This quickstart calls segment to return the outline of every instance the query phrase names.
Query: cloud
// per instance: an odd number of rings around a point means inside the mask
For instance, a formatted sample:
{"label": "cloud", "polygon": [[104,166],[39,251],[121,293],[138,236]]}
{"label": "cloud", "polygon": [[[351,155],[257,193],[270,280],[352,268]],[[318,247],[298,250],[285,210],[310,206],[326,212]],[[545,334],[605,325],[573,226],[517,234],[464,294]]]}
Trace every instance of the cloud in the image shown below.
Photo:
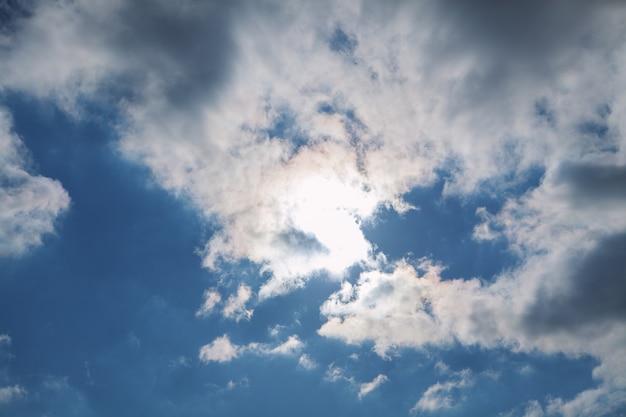
{"label": "cloud", "polygon": [[531,3],[509,9],[484,3],[469,6],[459,2],[398,2],[393,8],[356,1],[340,5],[311,2],[274,9],[273,2],[175,4],[159,1],[146,8],[141,2],[76,2],[71,5],[35,2],[29,18],[23,18],[4,52],[5,88],[58,97],[63,104],[80,96],[100,99],[116,85],[126,123],[119,125],[123,153],[146,164],[163,187],[192,201],[203,215],[215,221],[219,230],[205,246],[205,266],[218,269],[220,263],[247,259],[257,263],[272,276],[259,291],[260,301],[298,288],[319,271],[340,277],[351,265],[372,262],[372,248],[359,226],[385,204],[406,211],[401,195],[414,188],[433,184],[441,168],[447,171],[445,193],[471,193],[486,185],[498,189],[514,186],[535,166],[551,167],[574,154],[611,152],[619,143],[619,121],[612,110],[598,113],[599,106],[620,107],[620,98],[613,99],[614,86],[620,83],[621,26],[610,4],[592,7],[581,1],[572,5]]}
{"label": "cloud", "polygon": [[250,320],[254,310],[244,308],[246,304],[250,299],[252,295],[251,288],[244,284],[240,284],[237,290],[237,293],[230,296],[226,301],[222,313],[225,318],[230,318],[238,321],[242,319]]}
{"label": "cloud", "polygon": [[7,334],[0,334],[0,346],[5,345],[10,345],[12,342],[12,338]]}
{"label": "cloud", "polygon": [[217,305],[222,302],[221,294],[215,288],[210,290],[205,290],[203,294],[204,301],[202,305],[196,312],[196,317],[205,317],[211,314]]}
{"label": "cloud", "polygon": [[44,234],[54,233],[54,222],[61,213],[68,209],[70,202],[69,196],[67,192],[58,181],[32,173],[29,167],[28,153],[22,141],[11,130],[11,124],[10,117],[5,110],[0,109],[0,256],[17,256],[25,254],[28,249],[41,245]]}
{"label": "cloud", "polygon": [[214,362],[228,362],[238,357],[243,354],[251,354],[261,356],[294,356],[304,348],[304,343],[295,335],[289,336],[287,340],[277,345],[253,342],[246,345],[238,345],[232,344],[228,336],[224,335],[217,338],[209,344],[203,346],[200,350],[199,358],[203,363]]}
{"label": "cloud", "polygon": [[335,365],[334,363],[329,364],[325,373],[325,380],[335,383],[340,382],[348,383],[357,393],[358,398],[361,399],[376,389],[381,385],[389,380],[389,379],[386,375],[382,374],[377,375],[372,381],[368,382],[360,383],[352,376],[348,376],[346,373],[346,369]]}
{"label": "cloud", "polygon": [[23,387],[19,385],[13,385],[11,386],[0,387],[0,404],[5,404],[24,397],[27,395],[27,391]]}
{"label": "cloud", "polygon": [[217,338],[209,344],[205,345],[200,349],[199,358],[204,363],[215,361],[218,362],[228,362],[238,357],[241,351],[241,347],[232,344],[226,334]]}
{"label": "cloud", "polygon": [[[327,321],[318,332],[353,344],[371,340],[381,357],[398,347],[418,348],[453,343],[572,355],[589,354],[601,360],[593,374],[600,386],[553,406],[566,413],[579,403],[597,415],[605,404],[616,405],[626,389],[624,355],[623,263],[619,257],[626,231],[624,176],[626,140],[626,57],[622,6],[617,2],[522,2],[512,5],[454,0],[413,2],[305,2],[277,7],[275,2],[158,2],[80,1],[70,2],[33,2],[29,13],[15,17],[3,35],[0,62],[3,89],[50,98],[79,118],[81,99],[111,103],[123,117],[117,128],[122,153],[145,164],[162,187],[190,203],[216,226],[202,253],[204,266],[219,272],[221,265],[246,260],[260,266],[259,302],[294,290],[320,274],[342,279],[353,264],[365,269],[356,283],[347,283],[321,307]],[[491,214],[479,209],[474,237],[479,242],[501,236],[520,263],[495,277],[443,280],[436,259],[414,267],[407,261],[388,266],[360,228],[385,206],[401,212],[410,208],[401,196],[416,188],[444,182],[443,197],[491,195],[503,205]],[[0,220],[3,237],[2,253],[18,254],[41,241],[41,235],[53,231],[52,220],[69,205],[69,198],[58,182],[25,172],[21,157],[1,164],[25,182],[1,203],[2,213],[20,213],[19,224],[13,214]],[[236,347],[225,336],[204,347],[206,361],[235,358],[244,349],[268,352],[277,346]],[[248,317],[245,288],[225,302],[235,320]],[[7,133],[2,136],[3,155],[18,155],[19,141]],[[199,314],[208,314],[219,302],[209,294]]]}
{"label": "cloud", "polygon": [[354,377],[350,377],[345,375],[345,369],[334,365],[334,362],[328,365],[325,375],[325,379],[328,381],[333,382],[343,381],[347,382],[351,385],[356,385],[356,381],[355,381]]}
{"label": "cloud", "polygon": [[385,382],[388,381],[388,377],[382,374],[378,374],[372,381],[360,384],[358,395],[359,399],[360,399],[367,395],[376,389]]}
{"label": "cloud", "polygon": [[300,350],[304,347],[304,343],[295,335],[291,335],[286,341],[270,350],[262,350],[268,353],[266,354],[277,355],[292,355]]}
{"label": "cloud", "polygon": [[431,386],[424,392],[422,396],[410,411],[412,413],[419,411],[433,412],[438,410],[451,408],[456,405],[452,395],[453,392],[457,392],[474,384],[474,382],[469,371],[462,371],[458,379],[451,380],[443,383],[438,382]]}
{"label": "cloud", "polygon": [[299,366],[307,370],[311,370],[317,368],[318,364],[312,359],[311,359],[310,355],[309,355],[305,353],[301,355],[298,361]]}

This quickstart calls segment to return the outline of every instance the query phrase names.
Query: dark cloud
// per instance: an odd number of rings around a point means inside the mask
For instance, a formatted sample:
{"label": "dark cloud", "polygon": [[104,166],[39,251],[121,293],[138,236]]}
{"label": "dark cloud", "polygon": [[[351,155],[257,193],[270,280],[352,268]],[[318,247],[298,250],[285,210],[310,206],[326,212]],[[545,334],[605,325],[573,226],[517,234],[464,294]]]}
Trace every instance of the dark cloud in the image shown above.
{"label": "dark cloud", "polygon": [[525,318],[524,325],[532,332],[542,333],[562,330],[571,331],[587,324],[626,319],[626,233],[613,235],[600,241],[594,250],[580,260],[572,258],[571,273],[567,288],[550,289],[546,287],[541,288],[534,303]]}
{"label": "dark cloud", "polygon": [[575,41],[592,41],[588,29],[601,2],[567,1],[549,1],[533,0],[524,2],[512,1],[483,0],[469,2],[461,0],[449,0],[435,3],[434,10],[443,25],[442,30],[451,47],[463,48],[474,47],[484,51],[489,50],[502,56],[523,62],[530,57],[552,53],[563,44]]}
{"label": "dark cloud", "polygon": [[576,203],[596,203],[600,200],[626,199],[626,166],[576,163],[567,163],[562,165],[557,174],[557,181],[567,184],[570,188],[572,197]]}
{"label": "dark cloud", "polygon": [[134,0],[125,4],[113,26],[111,41],[114,50],[125,60],[131,63],[135,77],[156,76],[165,89],[166,96],[173,106],[187,106],[211,95],[218,86],[224,83],[227,77],[230,59],[235,48],[231,32],[231,23],[234,11],[239,2],[212,1],[202,2],[177,2]]}
{"label": "dark cloud", "polygon": [[25,0],[20,1],[18,0],[2,0],[0,3],[0,34],[8,34],[16,30],[19,20],[28,16],[29,16],[33,1]]}

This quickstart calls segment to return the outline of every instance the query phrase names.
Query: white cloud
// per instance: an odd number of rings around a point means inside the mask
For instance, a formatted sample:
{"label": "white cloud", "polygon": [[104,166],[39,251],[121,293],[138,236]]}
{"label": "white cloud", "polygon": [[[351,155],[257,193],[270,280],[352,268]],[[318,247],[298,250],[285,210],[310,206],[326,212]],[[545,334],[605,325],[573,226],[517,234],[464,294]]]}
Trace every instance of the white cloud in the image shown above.
{"label": "white cloud", "polygon": [[0,387],[0,404],[5,404],[10,402],[24,397],[27,395],[27,391],[23,387],[19,385],[14,385],[10,386]]}
{"label": "white cloud", "polygon": [[296,353],[304,347],[304,343],[295,335],[291,335],[286,341],[279,345],[267,351],[268,354],[275,355],[292,355]]}
{"label": "white cloud", "polygon": [[360,399],[367,395],[377,388],[385,382],[388,381],[388,377],[382,374],[378,374],[372,381],[360,384],[358,396]]}
{"label": "white cloud", "polygon": [[453,392],[466,388],[474,384],[474,382],[469,371],[464,371],[460,373],[459,378],[441,383],[438,382],[428,388],[410,411],[412,413],[419,411],[433,412],[442,409],[447,409],[456,406],[453,396]]}
{"label": "white cloud", "polygon": [[7,334],[0,334],[0,345],[10,345],[12,341],[12,338]]}
{"label": "white cloud", "polygon": [[228,362],[239,356],[241,350],[241,346],[233,345],[227,335],[222,336],[217,338],[209,344],[202,346],[199,354],[199,358],[202,362],[206,363],[214,361],[217,362]]}
{"label": "white cloud", "polygon": [[493,220],[494,216],[487,211],[485,207],[480,207],[476,209],[476,215],[483,221],[474,227],[472,235],[474,239],[478,241],[487,240],[493,240],[499,237],[499,234],[493,230],[493,225],[491,224]]}
{"label": "white cloud", "polygon": [[[76,97],[84,95],[96,101],[112,80],[133,93],[119,107],[129,123],[119,127],[121,151],[147,165],[163,188],[188,200],[219,229],[205,245],[203,265],[218,271],[222,262],[253,261],[270,277],[257,292],[260,301],[300,288],[318,272],[341,278],[349,267],[359,263],[367,270],[354,285],[347,283],[323,305],[322,312],[328,319],[319,333],[354,343],[371,340],[382,356],[395,347],[443,346],[453,341],[481,346],[594,355],[601,363],[594,372],[601,388],[584,392],[570,402],[553,402],[565,414],[577,404],[599,414],[602,402],[615,405],[626,388],[624,305],[623,264],[618,253],[626,240],[623,191],[626,160],[626,54],[622,7],[616,2],[521,2],[511,7],[444,1],[398,2],[391,8],[366,2],[303,2],[264,9],[269,2],[246,3],[238,14],[207,5],[162,1],[145,11],[130,1],[37,2],[31,18],[6,39],[0,57],[3,87],[52,98],[76,115]],[[479,242],[501,235],[519,256],[519,267],[483,282],[477,279],[441,280],[439,266],[422,264],[422,275],[402,262],[390,273],[376,270],[383,262],[360,228],[383,205],[406,211],[400,196],[412,189],[431,185],[438,179],[445,181],[444,195],[486,193],[508,200],[497,214],[479,210],[474,236]],[[2,237],[3,253],[21,253],[53,230],[52,221],[70,202],[59,183],[24,172],[21,160],[0,165],[14,168],[26,185],[0,202],[1,213],[21,212],[17,239]],[[249,317],[238,291],[227,311],[236,319]],[[156,21],[180,32],[180,42],[165,42]],[[545,173],[539,183],[519,192],[535,169]],[[329,45],[336,30],[344,31],[351,45]],[[0,231],[15,230],[15,214],[0,218]],[[15,153],[17,139],[4,134],[1,145]],[[232,359],[239,352],[227,339]],[[139,14],[146,25],[132,25]],[[200,41],[206,54],[197,54]]]}
{"label": "white cloud", "polygon": [[353,376],[349,376],[346,372],[346,369],[335,365],[334,363],[330,363],[327,368],[324,379],[327,381],[335,383],[342,382],[349,384],[350,387],[356,391],[359,399],[361,399],[376,389],[381,385],[389,380],[387,376],[383,374],[377,375],[372,381],[360,383]]}
{"label": "white cloud", "polygon": [[69,207],[70,199],[68,194],[58,181],[31,173],[28,166],[28,153],[22,141],[16,135],[11,132],[11,122],[10,117],[4,110],[0,109],[0,256],[18,256],[24,254],[29,248],[41,245],[43,235],[54,232],[54,222],[59,215]]}
{"label": "white cloud", "polygon": [[334,362],[328,365],[325,375],[325,379],[330,382],[337,382],[342,381],[347,382],[351,385],[356,385],[355,378],[350,376],[346,376],[345,369],[334,365]]}
{"label": "white cloud", "polygon": [[204,301],[202,305],[196,312],[196,317],[204,317],[210,315],[218,304],[222,301],[221,295],[218,290],[213,289],[205,290],[203,294]]}
{"label": "white cloud", "polygon": [[246,309],[245,306],[252,296],[252,292],[250,287],[244,284],[240,284],[237,290],[236,294],[231,295],[226,301],[223,311],[223,317],[234,319],[237,321],[244,319],[248,320],[252,317],[253,311],[252,309]]}
{"label": "white cloud", "polygon": [[246,345],[234,345],[226,334],[217,338],[209,344],[205,345],[201,348],[199,357],[201,361],[207,363],[212,361],[221,362],[228,362],[244,354],[251,354],[261,356],[294,356],[304,348],[304,343],[295,335],[289,336],[287,340],[277,345],[253,342]]}
{"label": "white cloud", "polygon": [[307,354],[305,353],[300,356],[300,357],[298,361],[299,366],[307,370],[311,370],[317,368],[318,364]]}

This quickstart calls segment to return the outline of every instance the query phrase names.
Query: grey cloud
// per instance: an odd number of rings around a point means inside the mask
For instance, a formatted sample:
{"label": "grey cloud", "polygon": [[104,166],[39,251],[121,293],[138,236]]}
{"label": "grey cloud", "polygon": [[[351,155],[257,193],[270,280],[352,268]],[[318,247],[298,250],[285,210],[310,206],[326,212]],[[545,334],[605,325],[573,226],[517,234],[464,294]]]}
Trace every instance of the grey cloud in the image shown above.
{"label": "grey cloud", "polygon": [[566,163],[561,166],[556,176],[558,182],[566,184],[570,187],[573,199],[578,202],[584,202],[593,203],[601,199],[618,199],[622,200],[626,199],[626,166],[612,165],[604,165],[588,163]]}
{"label": "grey cloud", "polygon": [[111,45],[125,61],[130,62],[139,77],[154,73],[164,85],[166,95],[173,106],[187,106],[212,94],[217,87],[225,82],[228,74],[228,64],[235,46],[231,35],[231,19],[239,2],[212,1],[206,2],[180,2],[136,0],[125,3],[120,11],[111,34]]}
{"label": "grey cloud", "polygon": [[599,10],[609,2],[561,1],[548,1],[534,0],[521,2],[485,0],[468,2],[462,0],[434,1],[432,9],[441,25],[442,36],[435,38],[435,45],[442,46],[447,53],[464,54],[466,47],[481,52],[481,56],[491,60],[490,64],[507,65],[521,65],[531,70],[540,68],[552,61],[542,59],[558,52],[564,44],[570,45],[577,42],[584,42],[590,45],[597,41],[589,31]]}
{"label": "grey cloud", "polygon": [[285,246],[285,249],[289,251],[293,251],[297,253],[305,254],[320,253],[329,253],[328,248],[321,244],[317,238],[312,234],[303,232],[297,229],[293,228],[278,234],[275,239],[277,244],[281,246]]}
{"label": "grey cloud", "polygon": [[600,241],[592,252],[580,259],[576,258],[571,258],[570,275],[566,283],[566,288],[550,289],[543,286],[539,288],[535,301],[530,307],[524,318],[525,327],[532,332],[552,332],[562,330],[571,331],[587,324],[626,319],[626,232],[610,236]]}

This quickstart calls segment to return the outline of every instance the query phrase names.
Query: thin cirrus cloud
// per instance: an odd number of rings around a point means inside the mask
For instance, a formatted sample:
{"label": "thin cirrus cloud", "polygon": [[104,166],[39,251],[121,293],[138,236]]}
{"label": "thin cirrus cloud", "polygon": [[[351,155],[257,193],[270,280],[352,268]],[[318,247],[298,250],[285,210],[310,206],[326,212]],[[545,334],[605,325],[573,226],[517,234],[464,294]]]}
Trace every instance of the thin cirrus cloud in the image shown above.
{"label": "thin cirrus cloud", "polygon": [[[549,408],[567,415],[578,406],[598,415],[603,408],[623,406],[626,366],[621,358],[626,334],[622,256],[626,226],[624,189],[626,89],[623,8],[612,2],[525,2],[513,5],[452,1],[397,2],[392,6],[369,2],[278,4],[274,2],[211,3],[120,1],[33,2],[31,17],[16,17],[15,32],[3,36],[1,88],[51,99],[75,117],[81,118],[81,100],[110,103],[124,117],[116,127],[122,154],[147,166],[160,186],[190,203],[217,228],[202,249],[203,265],[217,273],[226,265],[248,260],[260,267],[259,286],[242,285],[224,302],[218,290],[208,292],[197,315],[207,315],[221,304],[224,317],[251,320],[253,302],[265,302],[298,289],[320,274],[344,281],[323,305],[320,335],[351,343],[372,342],[376,353],[387,358],[395,350],[453,343],[518,351],[591,355],[600,361],[593,374],[600,384],[569,400],[554,400]],[[385,207],[402,214],[414,208],[402,198],[408,191],[443,182],[442,197],[470,198],[481,193],[503,196],[495,211],[478,210],[474,237],[478,244],[502,238],[519,260],[515,267],[483,280],[473,277],[444,280],[437,259],[388,261],[361,229]],[[55,181],[22,172],[24,187],[12,192],[12,204],[28,220],[5,253],[21,253],[51,231],[54,218],[69,206],[68,194]],[[295,338],[285,346],[234,345],[224,336],[201,348],[201,361],[227,362],[246,352],[291,353],[301,348]],[[442,384],[417,408],[426,409],[448,388]],[[355,282],[348,279],[348,269],[357,264],[363,271]],[[5,146],[13,153],[17,142],[5,133]],[[542,174],[536,185],[526,185],[538,169]],[[12,216],[2,223],[3,230],[14,230]],[[22,167],[21,159],[2,166]],[[2,182],[3,195],[14,189]]]}

